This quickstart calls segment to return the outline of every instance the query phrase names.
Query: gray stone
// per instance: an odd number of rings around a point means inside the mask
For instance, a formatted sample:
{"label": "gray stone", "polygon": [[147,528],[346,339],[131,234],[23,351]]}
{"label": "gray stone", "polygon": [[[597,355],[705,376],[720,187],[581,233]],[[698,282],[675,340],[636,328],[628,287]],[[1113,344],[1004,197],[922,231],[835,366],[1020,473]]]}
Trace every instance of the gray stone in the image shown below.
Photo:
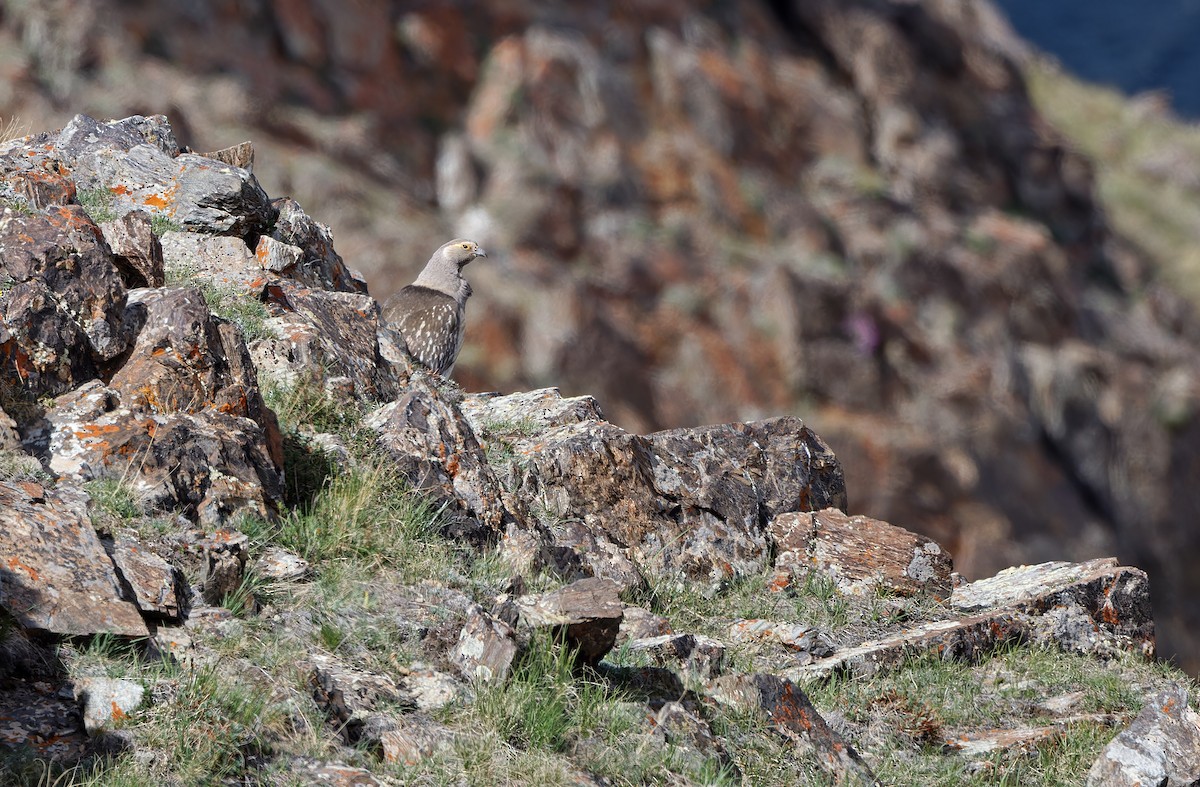
{"label": "gray stone", "polygon": [[653,664],[677,671],[683,676],[709,680],[724,672],[726,647],[717,640],[702,635],[686,634],[668,634],[649,638],[630,640],[625,646],[631,654],[645,654]]}
{"label": "gray stone", "polygon": [[276,216],[269,199],[253,175],[245,170],[207,157],[186,153],[171,157],[155,146],[142,144],[125,150],[103,147],[90,150],[75,160],[74,173],[77,186],[82,189],[104,189],[113,195],[113,208],[120,216],[136,209],[166,216],[189,231],[240,237],[270,226]]}
{"label": "gray stone", "polygon": [[465,397],[460,407],[476,433],[482,437],[493,435],[529,436],[529,431],[543,431],[549,428],[588,421],[604,420],[599,404],[594,397],[588,395],[568,398],[563,398],[558,388],[546,388],[503,395],[488,393],[471,394]]}
{"label": "gray stone", "polygon": [[[845,506],[845,486],[837,460],[818,436],[796,419],[783,418],[747,424],[729,424],[634,435],[604,421],[576,421],[513,441],[514,458],[496,471],[503,483],[523,499],[538,500],[549,521],[576,521],[590,532],[591,540],[571,535],[568,542],[585,547],[579,559],[587,566],[596,556],[592,543],[620,545],[620,555],[645,573],[716,585],[733,578],[760,573],[766,566],[770,546],[761,522],[784,512]],[[591,572],[602,577],[607,571],[603,566],[591,565]],[[551,543],[560,543],[551,527]]]}
{"label": "gray stone", "polygon": [[145,691],[143,685],[127,680],[102,677],[81,677],[74,681],[75,698],[83,708],[84,723],[86,731],[91,736],[122,722],[141,705]]}
{"label": "gray stone", "polygon": [[101,222],[98,226],[114,255],[114,260],[127,288],[160,287],[165,284],[164,257],[161,243],[152,230],[152,224],[149,214],[136,209],[112,221]]}
{"label": "gray stone", "polygon": [[1200,782],[1200,715],[1188,706],[1188,690],[1183,685],[1176,685],[1151,698],[1138,716],[1103,749],[1087,774],[1087,787],[1135,787],[1139,785],[1161,787],[1191,787]]}
{"label": "gray stone", "polygon": [[373,727],[379,725],[378,711],[384,707],[407,707],[414,710],[417,706],[390,676],[372,673],[345,665],[333,657],[322,654],[314,654],[309,657],[310,666],[309,683],[315,701],[348,745],[356,745]]}
{"label": "gray stone", "polygon": [[514,630],[505,622],[494,617],[474,604],[467,612],[467,620],[461,631],[456,645],[451,655],[451,659],[467,678],[485,683],[506,681],[519,650]]}
{"label": "gray stone", "polygon": [[285,279],[270,281],[265,290],[266,303],[273,314],[268,324],[276,336],[255,341],[252,351],[257,367],[270,378],[282,382],[316,382],[331,388],[334,381],[341,377],[344,390],[338,393],[365,401],[387,401],[395,398],[399,389],[397,377],[391,365],[383,359],[379,342],[380,314],[378,303],[368,295],[312,289]]}
{"label": "gray stone", "polygon": [[502,489],[470,425],[447,395],[436,387],[429,376],[413,377],[399,398],[368,416],[365,424],[379,433],[379,444],[395,463],[396,472],[445,508],[443,519],[447,535],[474,543],[494,542],[512,524],[518,527],[523,521],[520,503]]}
{"label": "gray stone", "polygon": [[244,296],[250,294],[257,281],[261,290],[262,270],[253,253],[240,238],[208,235],[181,231],[169,231],[162,234],[161,241],[164,268],[174,280],[186,286],[196,286],[207,283],[218,289]]}
{"label": "gray stone", "polygon": [[900,633],[837,651],[833,655],[787,671],[787,677],[803,681],[843,671],[863,675],[899,664],[913,654],[935,650],[947,659],[975,660],[1002,644],[1031,641],[1106,657],[1130,650],[1150,657],[1155,652],[1146,574],[1138,569],[1119,566],[1115,559],[1101,559],[1078,564],[1056,562],[1008,569],[993,577],[955,588],[951,605],[959,616],[912,625]]}
{"label": "gray stone", "polygon": [[302,250],[303,258],[296,264],[289,267],[285,273],[288,277],[311,288],[363,294],[367,292],[366,282],[345,266],[341,256],[334,250],[332,233],[328,227],[312,219],[294,199],[284,198],[278,203],[278,215],[269,234],[275,240]]}
{"label": "gray stone", "polygon": [[264,550],[262,554],[255,563],[255,570],[262,577],[273,582],[289,582],[298,581],[306,577],[311,569],[307,560],[290,551],[278,546],[270,546]]}
{"label": "gray stone", "polygon": [[86,115],[78,114],[54,137],[53,148],[56,156],[73,169],[76,161],[82,156],[97,150],[127,151],[140,145],[147,144],[157,148],[164,156],[175,157],[180,150],[167,119],[164,115],[145,116],[137,115],[117,120],[99,121]]}
{"label": "gray stone", "polygon": [[381,731],[377,739],[385,761],[409,766],[413,766],[439,752],[448,751],[454,743],[455,735],[449,728],[431,719],[416,715],[410,715],[400,718],[395,718],[392,727]]}
{"label": "gray stone", "polygon": [[173,566],[136,540],[117,538],[111,546],[110,555],[120,575],[133,591],[136,604],[143,613],[174,620],[178,619],[180,612],[180,603],[177,589],[182,578]]}

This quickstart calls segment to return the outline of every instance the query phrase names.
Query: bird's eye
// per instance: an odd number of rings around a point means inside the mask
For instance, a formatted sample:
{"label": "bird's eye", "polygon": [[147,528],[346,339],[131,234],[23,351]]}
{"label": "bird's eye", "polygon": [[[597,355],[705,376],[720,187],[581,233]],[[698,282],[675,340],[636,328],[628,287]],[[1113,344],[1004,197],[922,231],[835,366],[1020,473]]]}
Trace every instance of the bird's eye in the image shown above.
{"label": "bird's eye", "polygon": [[470,244],[468,243],[462,243],[461,245],[463,249],[468,249],[470,248]]}

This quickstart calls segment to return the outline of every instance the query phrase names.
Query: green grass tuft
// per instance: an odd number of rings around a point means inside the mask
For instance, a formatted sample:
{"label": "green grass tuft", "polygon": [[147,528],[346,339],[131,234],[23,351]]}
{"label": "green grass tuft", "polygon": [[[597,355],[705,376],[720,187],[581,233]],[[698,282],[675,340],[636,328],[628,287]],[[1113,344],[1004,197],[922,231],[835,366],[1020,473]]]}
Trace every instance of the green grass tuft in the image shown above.
{"label": "green grass tuft", "polygon": [[109,189],[102,187],[87,189],[77,191],[77,201],[96,224],[115,220],[118,216],[114,206],[115,196]]}

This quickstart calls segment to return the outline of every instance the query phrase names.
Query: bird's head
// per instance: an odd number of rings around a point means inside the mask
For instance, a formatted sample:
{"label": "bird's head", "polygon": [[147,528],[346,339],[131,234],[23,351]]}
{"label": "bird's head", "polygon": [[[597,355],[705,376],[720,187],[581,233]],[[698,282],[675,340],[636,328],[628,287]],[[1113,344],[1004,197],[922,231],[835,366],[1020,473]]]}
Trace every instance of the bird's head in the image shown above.
{"label": "bird's head", "polygon": [[447,261],[456,264],[459,269],[478,257],[487,257],[486,253],[476,242],[465,239],[456,239],[442,246],[438,253]]}

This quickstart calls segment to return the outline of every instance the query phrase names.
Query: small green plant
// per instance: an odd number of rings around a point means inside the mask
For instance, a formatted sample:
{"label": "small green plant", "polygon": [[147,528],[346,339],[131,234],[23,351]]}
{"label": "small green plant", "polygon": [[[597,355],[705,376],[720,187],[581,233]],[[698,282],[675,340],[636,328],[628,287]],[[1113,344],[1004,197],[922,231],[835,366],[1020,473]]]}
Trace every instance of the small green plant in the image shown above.
{"label": "small green plant", "polygon": [[165,233],[173,231],[180,231],[183,227],[168,215],[164,213],[154,213],[151,218],[151,231],[157,237],[161,238]]}
{"label": "small green plant", "polygon": [[537,748],[560,752],[565,750],[573,740],[596,733],[603,714],[599,707],[609,701],[607,686],[596,675],[576,669],[574,653],[544,633],[534,638],[508,682],[478,687],[474,711],[509,744],[522,748]]}
{"label": "small green plant", "polygon": [[213,314],[237,324],[241,329],[244,337],[247,342],[276,337],[276,333],[266,322],[270,315],[264,304],[249,293],[243,292],[231,287],[223,287],[202,281],[200,289]]}
{"label": "small green plant", "polygon": [[101,522],[109,524],[124,524],[144,514],[143,508],[131,483],[127,479],[112,477],[105,477],[86,482],[83,486],[93,500],[93,516],[98,518]]}
{"label": "small green plant", "polygon": [[36,458],[17,450],[0,450],[0,480],[11,481],[31,481],[41,483],[48,483],[53,480],[53,476],[44,470]]}
{"label": "small green plant", "polygon": [[77,191],[77,200],[94,223],[101,223],[115,220],[118,216],[114,207],[115,199],[114,195],[109,189],[102,187],[87,189]]}
{"label": "small green plant", "polygon": [[439,510],[405,484],[388,465],[358,465],[345,473],[328,478],[324,487],[306,510],[295,510],[282,520],[276,542],[313,562],[347,559],[374,562],[399,568],[414,577],[438,576],[453,548],[437,539]]}

